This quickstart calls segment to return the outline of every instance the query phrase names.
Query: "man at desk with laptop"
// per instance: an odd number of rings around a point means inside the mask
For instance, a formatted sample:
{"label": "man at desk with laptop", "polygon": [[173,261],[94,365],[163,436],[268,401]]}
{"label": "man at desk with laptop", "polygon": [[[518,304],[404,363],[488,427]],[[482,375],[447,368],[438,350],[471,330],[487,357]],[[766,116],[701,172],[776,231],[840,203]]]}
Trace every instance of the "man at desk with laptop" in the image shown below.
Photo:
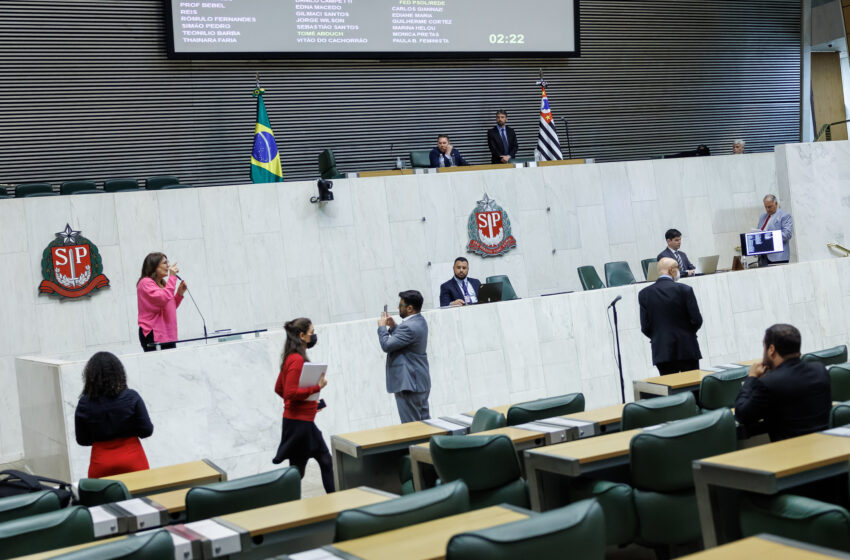
{"label": "man at desk with laptop", "polygon": [[[714,255],[706,257],[700,257],[696,266],[690,261],[686,253],[680,250],[682,242],[682,234],[678,229],[672,228],[666,231],[665,237],[667,244],[667,248],[658,255],[657,262],[664,258],[669,258],[673,259],[677,262],[681,276],[692,276],[706,274],[712,274],[716,272],[719,255]],[[657,280],[657,264],[648,270],[647,281],[653,281]]]}

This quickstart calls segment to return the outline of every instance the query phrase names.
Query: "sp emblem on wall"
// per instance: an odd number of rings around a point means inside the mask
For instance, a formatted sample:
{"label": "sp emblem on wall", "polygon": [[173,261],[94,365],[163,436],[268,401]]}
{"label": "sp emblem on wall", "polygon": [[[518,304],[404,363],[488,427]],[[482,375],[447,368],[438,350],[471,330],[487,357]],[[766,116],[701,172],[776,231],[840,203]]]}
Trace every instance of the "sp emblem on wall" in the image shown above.
{"label": "sp emblem on wall", "polygon": [[516,240],[511,234],[511,225],[507,213],[492,199],[485,192],[483,200],[477,201],[477,206],[470,215],[468,222],[469,243],[467,248],[468,252],[472,252],[485,257],[499,256],[516,247]]}
{"label": "sp emblem on wall", "polygon": [[45,248],[42,258],[42,274],[43,280],[39,286],[40,293],[66,298],[77,298],[88,295],[94,290],[109,286],[109,279],[103,275],[102,259],[96,245],[66,224],[66,229],[55,234],[55,239]]}

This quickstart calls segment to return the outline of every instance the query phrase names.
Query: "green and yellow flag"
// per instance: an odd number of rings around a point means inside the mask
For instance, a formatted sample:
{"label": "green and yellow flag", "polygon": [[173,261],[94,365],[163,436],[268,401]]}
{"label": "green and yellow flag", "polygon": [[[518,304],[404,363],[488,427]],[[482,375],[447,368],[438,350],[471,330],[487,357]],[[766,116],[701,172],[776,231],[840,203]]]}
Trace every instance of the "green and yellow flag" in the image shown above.
{"label": "green and yellow flag", "polygon": [[280,157],[263,99],[264,89],[258,88],[252,93],[257,99],[257,111],[255,131],[251,162],[251,178],[253,183],[260,183],[279,182],[283,181],[282,168]]}

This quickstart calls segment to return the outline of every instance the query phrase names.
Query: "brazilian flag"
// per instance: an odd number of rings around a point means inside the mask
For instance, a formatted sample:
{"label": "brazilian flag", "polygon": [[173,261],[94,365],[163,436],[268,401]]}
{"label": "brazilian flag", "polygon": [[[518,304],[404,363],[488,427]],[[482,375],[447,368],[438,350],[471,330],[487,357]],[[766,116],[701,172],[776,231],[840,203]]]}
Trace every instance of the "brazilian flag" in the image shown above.
{"label": "brazilian flag", "polygon": [[283,182],[282,168],[280,157],[263,99],[264,89],[257,88],[252,94],[258,99],[255,131],[251,162],[251,178],[253,183]]}

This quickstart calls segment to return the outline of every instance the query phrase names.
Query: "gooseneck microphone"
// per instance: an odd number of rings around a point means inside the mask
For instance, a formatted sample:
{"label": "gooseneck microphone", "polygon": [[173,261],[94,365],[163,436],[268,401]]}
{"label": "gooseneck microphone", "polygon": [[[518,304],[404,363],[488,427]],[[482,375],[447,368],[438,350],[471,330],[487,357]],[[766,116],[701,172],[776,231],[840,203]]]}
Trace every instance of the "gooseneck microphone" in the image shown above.
{"label": "gooseneck microphone", "polygon": [[[186,292],[189,296],[202,320],[203,325],[204,337],[206,340],[208,336],[206,323],[205,319],[202,313],[191,292],[187,287]],[[183,283],[183,279],[177,274],[174,276]]]}
{"label": "gooseneck microphone", "polygon": [[563,122],[565,127],[567,144],[568,152],[568,159],[572,159],[570,138],[568,124],[566,117],[560,117]]}
{"label": "gooseneck microphone", "polygon": [[609,308],[613,307],[616,303],[622,299],[622,297],[623,296],[619,295],[609,304],[608,308]]}

